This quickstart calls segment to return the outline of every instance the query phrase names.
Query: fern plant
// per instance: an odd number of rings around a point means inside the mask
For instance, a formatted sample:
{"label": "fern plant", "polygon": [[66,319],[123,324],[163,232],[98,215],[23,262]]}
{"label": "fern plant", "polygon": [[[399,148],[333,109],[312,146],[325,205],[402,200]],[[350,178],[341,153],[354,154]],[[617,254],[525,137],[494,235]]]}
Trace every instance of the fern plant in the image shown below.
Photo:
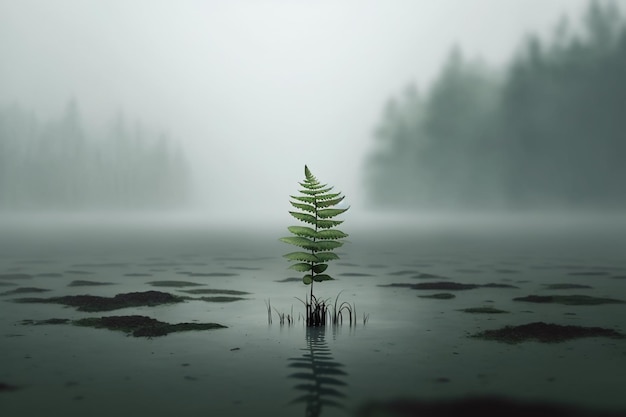
{"label": "fern plant", "polygon": [[344,244],[338,240],[349,236],[343,232],[333,228],[344,222],[341,220],[332,220],[350,208],[333,208],[345,198],[341,193],[331,192],[333,187],[326,184],[321,184],[305,164],[305,181],[298,183],[304,188],[300,190],[301,195],[291,197],[291,205],[300,211],[289,211],[293,217],[312,226],[289,226],[288,230],[294,235],[279,239],[286,243],[296,246],[303,249],[283,255],[290,261],[297,261],[289,268],[306,274],[302,278],[303,283],[311,286],[310,293],[310,301],[304,302],[307,309],[307,325],[320,325],[325,323],[326,307],[325,302],[318,302],[313,293],[313,282],[321,282],[335,279],[326,273],[328,266],[328,261],[340,259],[333,251]]}

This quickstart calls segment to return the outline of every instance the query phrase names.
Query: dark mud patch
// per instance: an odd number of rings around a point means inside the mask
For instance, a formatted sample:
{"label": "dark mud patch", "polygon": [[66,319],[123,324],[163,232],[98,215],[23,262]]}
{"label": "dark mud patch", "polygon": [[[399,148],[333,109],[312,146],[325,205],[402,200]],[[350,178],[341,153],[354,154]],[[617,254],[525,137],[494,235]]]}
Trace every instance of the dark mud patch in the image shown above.
{"label": "dark mud patch", "polygon": [[53,318],[49,319],[41,320],[22,320],[21,323],[23,325],[50,325],[67,324],[71,321],[69,319]]}
{"label": "dark mud patch", "polygon": [[113,285],[113,283],[109,282],[103,282],[84,280],[73,280],[66,286],[71,287],[93,286],[102,286]]}
{"label": "dark mud patch", "polygon": [[0,392],[9,392],[18,390],[20,388],[17,386],[13,385],[2,382],[0,382]]}
{"label": "dark mud patch", "polygon": [[194,289],[192,290],[178,290],[181,292],[192,294],[215,294],[236,295],[245,295],[250,294],[249,292],[233,290],[223,289]]}
{"label": "dark mud patch", "polygon": [[86,318],[74,321],[73,324],[79,326],[92,327],[124,332],[135,337],[153,337],[164,336],[170,333],[176,332],[218,329],[227,327],[216,323],[184,323],[172,324],[159,321],[149,317],[137,315],[129,316],[108,316],[96,318]]}
{"label": "dark mud patch", "polygon": [[488,330],[475,334],[470,337],[496,341],[513,344],[531,340],[538,341],[544,343],[557,343],[579,338],[596,337],[606,337],[616,339],[624,339],[626,336],[612,329],[597,327],[586,327],[570,325],[562,325],[540,322],[535,322],[517,326],[505,326],[504,328],[493,330]]}
{"label": "dark mud patch", "polygon": [[520,301],[538,303],[551,303],[567,305],[590,305],[613,304],[623,304],[625,301],[609,298],[595,297],[584,295],[550,295],[546,296],[530,295],[525,297],[519,297],[512,299],[515,301]]}
{"label": "dark mud patch", "polygon": [[447,279],[449,278],[440,275],[428,273],[420,273],[411,277],[413,279]]}
{"label": "dark mud patch", "polygon": [[302,278],[290,277],[289,278],[285,278],[280,280],[275,280],[274,282],[284,283],[291,282],[301,282],[302,280]]}
{"label": "dark mud patch", "polygon": [[156,287],[180,287],[201,286],[205,284],[202,284],[193,282],[181,281],[165,280],[167,281],[151,281],[146,283]]}
{"label": "dark mud patch", "polygon": [[616,276],[610,277],[613,279],[619,279],[623,280],[626,279],[626,275],[619,275],[621,276]]}
{"label": "dark mud patch", "polygon": [[39,293],[51,291],[48,289],[46,289],[34,287],[20,287],[15,289],[8,291],[0,293],[0,295],[12,295],[16,294],[35,293]]}
{"label": "dark mud patch", "polygon": [[425,295],[420,295],[417,297],[421,298],[432,299],[438,299],[442,300],[447,299],[452,299],[456,297],[456,295],[449,293],[435,293],[437,294]]}
{"label": "dark mud patch", "polygon": [[593,287],[586,285],[579,284],[563,283],[557,284],[559,283],[555,284],[544,284],[547,290],[548,289],[554,290],[569,289],[590,289]]}
{"label": "dark mud patch", "polygon": [[536,417],[626,417],[626,412],[620,412],[600,411],[573,407],[560,404],[537,402],[519,401],[498,397],[471,397],[462,399],[428,400],[406,400],[402,399],[385,402],[373,402],[360,407],[356,413],[356,417],[367,417],[386,416],[401,417],[418,416],[439,417],[462,416],[498,417],[506,416],[513,417],[531,416]]}
{"label": "dark mud patch", "polygon": [[510,313],[507,311],[498,309],[491,307],[473,307],[475,308],[470,308],[462,309],[458,310],[466,313],[479,314],[497,314]]}
{"label": "dark mud patch", "polygon": [[147,291],[145,292],[137,292],[117,294],[115,297],[105,297],[86,295],[67,296],[47,298],[22,298],[14,299],[13,302],[26,303],[45,303],[60,304],[75,307],[80,311],[92,312],[103,311],[109,311],[128,307],[153,306],[182,302],[186,299],[170,294],[157,291]]}
{"label": "dark mud patch", "polygon": [[35,276],[40,277],[45,277],[56,278],[63,277],[63,274],[59,273],[45,272],[47,273],[40,273]]}
{"label": "dark mud patch", "polygon": [[415,275],[419,275],[419,271],[413,270],[399,270],[401,271],[396,271],[388,273],[388,275],[393,276]]}
{"label": "dark mud patch", "polygon": [[401,287],[419,290],[439,290],[450,291],[467,290],[479,288],[519,288],[512,285],[491,283],[482,285],[474,284],[466,284],[454,282],[427,282],[429,283],[408,284],[400,283],[396,283],[385,285],[378,285],[382,287]]}
{"label": "dark mud patch", "polygon": [[5,274],[0,274],[0,280],[14,280],[31,279],[33,275],[21,273],[7,273]]}

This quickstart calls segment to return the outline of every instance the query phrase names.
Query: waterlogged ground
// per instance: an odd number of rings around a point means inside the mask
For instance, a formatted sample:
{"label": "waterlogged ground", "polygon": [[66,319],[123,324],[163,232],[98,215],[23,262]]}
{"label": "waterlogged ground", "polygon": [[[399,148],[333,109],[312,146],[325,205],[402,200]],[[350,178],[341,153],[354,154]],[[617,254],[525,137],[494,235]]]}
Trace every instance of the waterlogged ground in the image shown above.
{"label": "waterlogged ground", "polygon": [[[563,405],[589,410],[626,410],[623,390],[626,385],[626,340],[618,337],[626,331],[626,230],[616,223],[560,221],[514,225],[503,221],[474,224],[441,221],[437,223],[344,225],[350,241],[338,252],[342,258],[328,269],[338,279],[315,287],[317,297],[350,302],[356,307],[357,324],[319,330],[307,331],[300,318],[304,308],[295,297],[304,298],[307,290],[281,255],[291,249],[276,239],[284,234],[282,228],[248,229],[188,224],[132,223],[15,223],[3,226],[0,247],[0,414],[8,416],[213,415],[368,415],[364,405],[403,398],[415,401],[444,400],[496,396],[514,401]],[[83,311],[75,306],[35,302],[17,303],[15,299],[88,295],[106,297],[153,290],[188,299],[160,305],[119,306],[105,311]],[[154,337],[72,324],[88,318],[140,315],[166,323],[216,323],[227,328],[179,331]],[[517,338],[486,340],[475,336],[483,332],[533,323],[575,327],[545,327],[542,342],[517,332]],[[563,329],[571,329],[575,338],[580,327],[608,330],[612,334],[548,342]],[[277,313],[293,313],[296,323],[280,325]],[[273,323],[268,325],[267,301],[271,306]]]}

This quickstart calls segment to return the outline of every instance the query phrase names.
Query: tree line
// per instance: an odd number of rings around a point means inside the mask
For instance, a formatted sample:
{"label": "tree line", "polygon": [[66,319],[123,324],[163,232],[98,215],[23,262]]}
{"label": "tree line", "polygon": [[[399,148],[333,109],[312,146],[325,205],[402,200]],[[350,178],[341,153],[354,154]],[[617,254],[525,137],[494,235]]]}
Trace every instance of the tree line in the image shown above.
{"label": "tree line", "polygon": [[376,131],[376,145],[366,162],[366,185],[370,202],[379,207],[406,207],[427,209],[540,208],[623,208],[626,204],[625,180],[626,169],[626,26],[615,4],[595,1],[590,3],[580,25],[572,25],[565,16],[555,27],[553,36],[548,41],[536,35],[529,36],[518,53],[506,67],[496,71],[479,60],[465,58],[460,48],[454,48],[433,85],[422,96],[410,85],[402,95],[389,101]]}
{"label": "tree line", "polygon": [[15,104],[0,109],[0,209],[19,210],[150,209],[179,207],[187,202],[190,190],[190,174],[188,164],[181,149],[164,134],[150,132],[138,124],[131,128],[122,113],[110,123],[105,133],[86,130],[82,120],[78,104],[71,99],[60,118],[42,123],[34,113]]}

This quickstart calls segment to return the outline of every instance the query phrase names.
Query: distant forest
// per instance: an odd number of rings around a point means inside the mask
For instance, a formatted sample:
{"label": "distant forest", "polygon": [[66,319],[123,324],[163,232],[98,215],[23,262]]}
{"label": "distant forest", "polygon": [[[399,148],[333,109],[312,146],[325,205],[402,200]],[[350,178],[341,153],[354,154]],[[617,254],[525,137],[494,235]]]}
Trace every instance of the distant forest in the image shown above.
{"label": "distant forest", "polygon": [[555,26],[553,35],[548,41],[532,34],[526,39],[517,55],[505,68],[495,72],[479,60],[467,60],[458,48],[454,48],[432,87],[422,95],[411,85],[401,97],[389,101],[376,132],[376,146],[366,162],[366,185],[370,202],[375,206],[432,209],[506,209],[597,208],[616,209],[626,207],[626,26],[615,3],[591,2],[579,25],[571,25],[565,17]]}
{"label": "distant forest", "polygon": [[165,135],[149,133],[138,125],[130,128],[122,115],[113,120],[106,133],[89,132],[84,128],[77,103],[71,100],[60,119],[42,123],[34,113],[23,109],[16,104],[0,109],[0,209],[15,210],[160,209],[180,206],[186,203],[190,187],[190,175],[188,165],[180,149],[169,141]]}

